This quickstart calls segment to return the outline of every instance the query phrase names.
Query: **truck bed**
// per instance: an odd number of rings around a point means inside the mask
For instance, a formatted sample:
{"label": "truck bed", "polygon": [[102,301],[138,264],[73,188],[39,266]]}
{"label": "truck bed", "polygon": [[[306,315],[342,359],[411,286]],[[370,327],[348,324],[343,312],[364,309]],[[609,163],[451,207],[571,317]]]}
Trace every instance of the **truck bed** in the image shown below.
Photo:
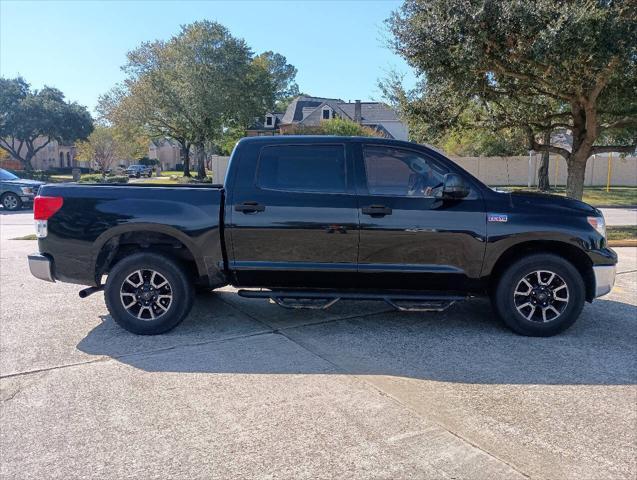
{"label": "truck bed", "polygon": [[174,186],[134,184],[52,184],[43,186],[39,192],[40,196],[57,196],[63,198],[63,207],[48,220],[48,237],[39,240],[40,251],[53,259],[56,278],[62,281],[88,285],[97,285],[103,272],[102,265],[113,252],[126,247],[127,242],[144,243],[144,236],[149,238],[149,243],[156,243],[157,238],[176,238],[181,247],[167,242],[180,255],[190,256],[195,260],[200,277],[217,276],[223,273],[222,222],[223,186],[214,184],[180,185]]}

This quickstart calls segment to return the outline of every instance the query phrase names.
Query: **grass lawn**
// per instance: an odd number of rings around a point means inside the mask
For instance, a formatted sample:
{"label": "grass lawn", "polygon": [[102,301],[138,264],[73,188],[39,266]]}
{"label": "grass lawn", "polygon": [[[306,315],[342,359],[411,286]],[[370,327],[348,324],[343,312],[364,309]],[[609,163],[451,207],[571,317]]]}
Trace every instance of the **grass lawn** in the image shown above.
{"label": "grass lawn", "polygon": [[607,237],[609,241],[616,240],[637,240],[637,226],[633,225],[628,226],[607,226]]}
{"label": "grass lawn", "polygon": [[49,179],[50,183],[58,183],[70,182],[74,181],[72,175],[65,175],[59,174],[61,175],[51,175]]}
{"label": "grass lawn", "polygon": [[[605,187],[585,187],[583,197],[583,201],[597,207],[613,207],[632,206],[637,205],[637,187],[611,187],[610,192],[606,192]],[[524,190],[537,191],[537,189],[520,186],[512,186],[510,187],[499,187],[504,190]],[[549,193],[560,195],[565,195],[565,187],[559,187],[556,189],[552,189]]]}

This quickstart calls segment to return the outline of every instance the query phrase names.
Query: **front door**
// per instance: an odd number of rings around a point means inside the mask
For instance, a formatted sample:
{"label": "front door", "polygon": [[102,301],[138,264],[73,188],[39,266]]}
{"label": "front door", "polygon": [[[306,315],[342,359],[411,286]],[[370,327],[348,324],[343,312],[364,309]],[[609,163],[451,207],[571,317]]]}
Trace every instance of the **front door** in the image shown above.
{"label": "front door", "polygon": [[469,290],[478,281],[485,249],[486,219],[482,197],[477,189],[473,188],[469,196],[460,200],[442,200],[435,197],[442,187],[444,175],[450,172],[450,165],[420,150],[372,144],[362,146],[357,165],[360,215],[359,282],[361,286],[389,289],[430,290]]}
{"label": "front door", "polygon": [[333,143],[301,144],[262,145],[256,144],[239,159],[238,171],[227,212],[232,216],[228,228],[232,249],[229,253],[231,269],[236,272],[236,283],[243,286],[294,287],[320,287],[333,288],[345,286],[355,277],[359,234],[357,205],[352,177],[349,173],[353,165],[345,144]]}

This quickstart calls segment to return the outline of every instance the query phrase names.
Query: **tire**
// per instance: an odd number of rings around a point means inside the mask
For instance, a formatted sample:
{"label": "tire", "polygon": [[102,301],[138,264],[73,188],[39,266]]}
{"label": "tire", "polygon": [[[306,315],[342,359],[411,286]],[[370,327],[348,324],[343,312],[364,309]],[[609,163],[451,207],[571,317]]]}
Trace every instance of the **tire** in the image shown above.
{"label": "tire", "polygon": [[21,209],[23,203],[19,196],[14,193],[10,192],[2,195],[2,205],[5,210],[11,211],[15,211]]}
{"label": "tire", "polygon": [[[106,305],[115,322],[125,329],[133,333],[143,335],[154,335],[167,332],[179,324],[186,316],[192,307],[194,299],[194,289],[185,271],[179,264],[169,257],[154,253],[135,253],[119,261],[109,273],[105,288],[105,297]],[[142,278],[138,276],[141,270]],[[167,286],[161,284],[167,281]]]}
{"label": "tire", "polygon": [[569,262],[563,258],[552,254],[535,254],[524,257],[512,264],[501,276],[492,295],[492,303],[501,320],[513,331],[524,336],[546,337],[555,335],[569,328],[579,317],[585,301],[585,284],[579,271]]}

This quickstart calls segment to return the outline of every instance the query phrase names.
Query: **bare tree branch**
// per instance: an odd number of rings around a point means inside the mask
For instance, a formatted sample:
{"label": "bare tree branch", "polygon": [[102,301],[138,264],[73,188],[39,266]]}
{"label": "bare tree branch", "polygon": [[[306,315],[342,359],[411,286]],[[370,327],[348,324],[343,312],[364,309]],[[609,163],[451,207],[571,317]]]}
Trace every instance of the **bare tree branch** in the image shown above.
{"label": "bare tree branch", "polygon": [[593,146],[591,150],[591,155],[603,153],[617,152],[620,153],[627,153],[629,154],[634,153],[637,148],[637,143],[630,145],[613,145]]}

